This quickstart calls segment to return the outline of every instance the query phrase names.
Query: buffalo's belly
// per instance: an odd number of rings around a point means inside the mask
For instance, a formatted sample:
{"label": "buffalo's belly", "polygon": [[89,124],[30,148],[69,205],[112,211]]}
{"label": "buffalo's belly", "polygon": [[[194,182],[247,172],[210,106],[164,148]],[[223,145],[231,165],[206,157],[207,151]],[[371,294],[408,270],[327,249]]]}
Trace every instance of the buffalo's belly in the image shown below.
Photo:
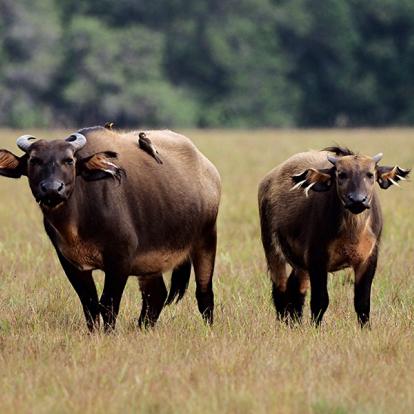
{"label": "buffalo's belly", "polygon": [[161,273],[172,269],[185,261],[189,256],[190,252],[190,248],[185,248],[180,250],[174,250],[162,249],[150,251],[142,253],[143,252],[138,253],[134,259],[132,265],[132,275],[142,275],[156,273]]}
{"label": "buffalo's belly", "polygon": [[[131,260],[131,264],[130,275],[141,275],[164,272],[172,269],[186,260],[189,256],[190,252],[190,248],[186,248],[178,250],[170,250],[162,249],[145,252],[138,252]],[[80,241],[69,243],[60,243],[59,249],[63,256],[73,265],[78,269],[82,271],[96,270],[97,269],[104,270],[104,258],[101,250],[92,243],[84,243]]]}

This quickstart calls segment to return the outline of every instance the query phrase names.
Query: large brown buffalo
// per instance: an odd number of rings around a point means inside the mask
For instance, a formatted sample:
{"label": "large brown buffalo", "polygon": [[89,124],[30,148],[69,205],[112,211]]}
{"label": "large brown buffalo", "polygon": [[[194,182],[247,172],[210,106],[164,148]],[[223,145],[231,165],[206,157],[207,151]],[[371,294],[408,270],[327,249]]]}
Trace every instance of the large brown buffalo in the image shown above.
{"label": "large brown buffalo", "polygon": [[[262,181],[259,188],[259,204],[262,240],[273,286],[272,295],[278,317],[282,319],[301,319],[305,296],[310,280],[312,317],[316,325],[320,323],[329,303],[327,287],[327,273],[351,266],[355,273],[355,289],[354,304],[360,325],[369,323],[371,285],[376,269],[379,243],[382,229],[382,216],[378,197],[375,190],[375,183],[385,189],[405,178],[410,172],[397,166],[393,167],[378,166],[382,154],[371,157],[356,154],[345,148],[331,147],[319,152],[314,151],[296,154],[270,172]],[[286,263],[291,264],[292,272],[287,279]]]}
{"label": "large brown buffalo", "polygon": [[[218,172],[209,160],[201,154],[188,138],[170,131],[147,131],[139,136],[138,132],[121,133],[101,127],[94,127],[81,130],[64,140],[47,141],[29,136],[20,137],[16,142],[25,155],[18,157],[6,150],[0,150],[0,175],[17,178],[23,175],[27,176],[31,190],[43,213],[45,229],[54,246],[65,273],[81,300],[88,328],[92,330],[98,326],[101,314],[105,329],[114,329],[122,294],[129,275],[138,276],[143,302],[139,326],[154,325],[164,305],[182,297],[188,285],[192,262],[196,280],[196,296],[199,310],[206,321],[212,324],[214,307],[212,281],[216,250],[216,221],[219,205],[221,184]],[[105,281],[102,295],[99,300],[92,274],[96,268],[105,271]],[[174,268],[169,296],[163,280],[162,273]],[[143,146],[137,144],[141,137]]]}

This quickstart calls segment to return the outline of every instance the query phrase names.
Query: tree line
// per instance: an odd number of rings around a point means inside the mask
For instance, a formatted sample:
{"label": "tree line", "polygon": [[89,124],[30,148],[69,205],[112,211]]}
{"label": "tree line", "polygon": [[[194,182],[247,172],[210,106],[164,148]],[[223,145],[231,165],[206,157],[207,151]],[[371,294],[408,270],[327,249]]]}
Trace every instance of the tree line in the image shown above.
{"label": "tree line", "polygon": [[288,127],[411,125],[414,120],[414,1],[407,0],[116,0],[0,0],[0,124],[18,128],[85,125],[113,121],[122,126],[201,127]]}

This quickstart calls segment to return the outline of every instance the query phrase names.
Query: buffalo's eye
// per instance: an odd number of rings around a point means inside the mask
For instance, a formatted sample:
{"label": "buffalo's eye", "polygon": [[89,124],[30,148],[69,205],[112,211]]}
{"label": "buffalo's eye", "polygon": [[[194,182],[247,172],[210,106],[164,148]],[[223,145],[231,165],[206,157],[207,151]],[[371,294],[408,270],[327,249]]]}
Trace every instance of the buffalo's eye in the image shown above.
{"label": "buffalo's eye", "polygon": [[73,165],[74,163],[74,159],[72,158],[67,158],[63,160],[63,163],[66,165]]}
{"label": "buffalo's eye", "polygon": [[31,158],[30,159],[30,164],[34,166],[37,165],[42,165],[43,163],[43,161],[39,158],[33,157]]}
{"label": "buffalo's eye", "polygon": [[346,173],[344,172],[339,172],[338,174],[338,178],[342,180],[346,179],[348,177]]}
{"label": "buffalo's eye", "polygon": [[375,175],[371,172],[369,172],[366,174],[369,179],[372,179],[374,176]]}

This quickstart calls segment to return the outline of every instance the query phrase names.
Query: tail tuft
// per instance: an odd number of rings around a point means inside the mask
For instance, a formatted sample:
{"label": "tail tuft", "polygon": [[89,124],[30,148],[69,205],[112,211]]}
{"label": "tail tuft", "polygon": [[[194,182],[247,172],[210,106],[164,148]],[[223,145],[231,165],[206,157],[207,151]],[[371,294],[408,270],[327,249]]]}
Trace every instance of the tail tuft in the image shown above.
{"label": "tail tuft", "polygon": [[184,262],[173,270],[171,281],[171,285],[169,294],[165,304],[168,305],[172,304],[175,300],[176,303],[180,301],[183,297],[188,287],[191,271],[191,262],[188,258],[188,260]]}

